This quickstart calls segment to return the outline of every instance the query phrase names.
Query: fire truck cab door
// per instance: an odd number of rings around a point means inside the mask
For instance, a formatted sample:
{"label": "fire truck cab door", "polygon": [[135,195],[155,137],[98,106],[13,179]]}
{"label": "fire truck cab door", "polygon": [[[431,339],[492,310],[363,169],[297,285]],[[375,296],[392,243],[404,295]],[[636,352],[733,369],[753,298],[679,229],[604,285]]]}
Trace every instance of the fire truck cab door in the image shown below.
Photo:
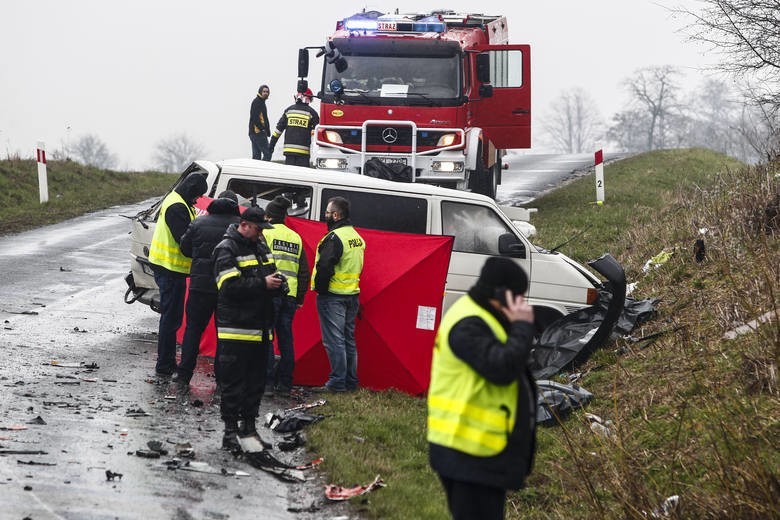
{"label": "fire truck cab door", "polygon": [[[483,129],[484,135],[499,149],[530,148],[531,144],[531,82],[530,45],[485,45],[477,48],[477,52],[487,52],[490,57],[490,74],[493,93],[491,97],[479,97],[477,85],[470,98],[474,100],[472,125]],[[475,84],[479,84],[474,74]]]}

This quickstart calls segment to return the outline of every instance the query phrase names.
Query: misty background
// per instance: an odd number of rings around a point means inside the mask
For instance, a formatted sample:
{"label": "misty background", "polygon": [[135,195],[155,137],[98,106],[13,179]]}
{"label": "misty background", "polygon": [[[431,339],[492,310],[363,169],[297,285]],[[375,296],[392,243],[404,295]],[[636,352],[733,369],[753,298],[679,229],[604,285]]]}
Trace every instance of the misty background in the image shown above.
{"label": "misty background", "polygon": [[[94,0],[4,0],[0,9],[4,25],[0,41],[0,158],[33,157],[37,140],[45,140],[49,157],[74,159],[97,166],[128,170],[155,169],[174,172],[194,158],[220,159],[252,156],[247,133],[249,106],[261,83],[271,87],[268,109],[272,127],[292,100],[297,78],[297,51],[300,47],[323,44],[334,29],[336,21],[363,10],[411,12],[444,8],[456,11],[507,15],[511,43],[530,43],[532,63],[533,147],[518,153],[591,151],[602,148],[612,151],[638,151],[669,147],[708,146],[752,163],[767,157],[765,136],[772,133],[772,119],[756,104],[744,79],[725,72],[718,45],[691,36],[695,15],[712,3],[707,0],[664,1],[564,0],[543,5],[492,1],[474,2],[453,1],[443,5],[422,6],[417,2],[285,4],[237,0],[222,2],[170,0],[117,3]],[[309,81],[317,92],[320,62],[312,52]]]}

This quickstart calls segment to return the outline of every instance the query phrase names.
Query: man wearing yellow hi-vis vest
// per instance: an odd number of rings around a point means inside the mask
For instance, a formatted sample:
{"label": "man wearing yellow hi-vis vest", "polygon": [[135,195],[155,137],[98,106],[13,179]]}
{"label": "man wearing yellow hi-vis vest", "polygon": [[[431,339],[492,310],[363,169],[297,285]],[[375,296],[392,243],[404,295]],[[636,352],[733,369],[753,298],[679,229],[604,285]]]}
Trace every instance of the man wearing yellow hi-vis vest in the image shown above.
{"label": "man wearing yellow hi-vis vest", "polygon": [[266,383],[266,394],[271,396],[271,390],[281,397],[289,397],[292,387],[294,367],[293,319],[297,310],[303,305],[305,295],[308,290],[310,275],[309,266],[300,235],[285,225],[285,219],[292,202],[282,196],[278,196],[266,205],[266,215],[274,228],[264,231],[264,237],[273,255],[278,271],[285,276],[290,293],[274,297],[275,323],[276,337],[280,355],[278,366],[274,367],[273,349],[269,350],[269,358],[268,377]]}
{"label": "man wearing yellow hi-vis vest", "polygon": [[477,283],[446,312],[438,329],[433,356],[428,401],[428,420],[429,462],[441,479],[446,495],[449,509],[454,519],[503,519],[507,489],[520,489],[532,467],[535,444],[536,388],[527,365],[534,335],[534,312],[523,296],[529,281],[521,267],[509,258],[491,257],[485,263]]}
{"label": "man wearing yellow hi-vis vest", "polygon": [[355,339],[355,322],[359,308],[358,296],[360,291],[359,283],[364,261],[365,242],[352,225],[350,219],[350,205],[348,200],[342,197],[334,197],[328,200],[324,217],[329,231],[318,244],[312,281],[312,287],[317,293],[317,305],[323,342],[329,359],[331,371],[325,389],[332,392],[356,391],[359,384],[357,373],[357,351]]}
{"label": "man wearing yellow hi-vis vest", "polygon": [[148,258],[154,272],[154,277],[160,293],[160,315],[158,335],[158,353],[156,365],[156,374],[162,376],[171,376],[176,369],[176,332],[180,326],[183,318],[186,283],[192,261],[182,253],[179,245],[182,236],[195,216],[194,205],[196,200],[207,191],[207,182],[205,177],[198,173],[191,173],[185,178],[163,199],[150,246]]}

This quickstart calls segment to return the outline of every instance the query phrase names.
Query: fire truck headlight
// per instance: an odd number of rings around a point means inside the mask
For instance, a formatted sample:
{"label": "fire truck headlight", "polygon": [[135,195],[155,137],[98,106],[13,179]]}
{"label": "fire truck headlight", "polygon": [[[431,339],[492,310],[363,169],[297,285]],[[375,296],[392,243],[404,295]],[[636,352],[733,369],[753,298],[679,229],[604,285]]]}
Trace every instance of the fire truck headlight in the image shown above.
{"label": "fire truck headlight", "polygon": [[317,161],[317,168],[321,169],[344,170],[347,168],[347,159],[329,158],[318,158]]}
{"label": "fire truck headlight", "polygon": [[431,167],[432,171],[436,172],[449,173],[455,173],[464,171],[464,162],[448,161],[433,161]]}
{"label": "fire truck headlight", "polygon": [[336,144],[343,144],[343,141],[340,134],[336,131],[331,130],[327,130],[326,132],[325,130],[325,136],[327,140],[331,143]]}
{"label": "fire truck headlight", "polygon": [[449,146],[456,142],[457,135],[453,133],[448,133],[450,134],[445,134],[440,137],[437,143],[437,146]]}

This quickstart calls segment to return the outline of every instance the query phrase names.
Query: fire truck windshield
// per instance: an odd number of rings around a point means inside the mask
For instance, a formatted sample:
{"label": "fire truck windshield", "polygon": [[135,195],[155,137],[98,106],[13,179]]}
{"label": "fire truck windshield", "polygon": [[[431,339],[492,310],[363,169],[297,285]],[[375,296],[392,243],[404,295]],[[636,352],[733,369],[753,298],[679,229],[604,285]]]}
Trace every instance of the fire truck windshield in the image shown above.
{"label": "fire truck windshield", "polygon": [[345,56],[349,67],[339,74],[334,65],[326,63],[323,84],[325,96],[332,99],[333,94],[328,87],[332,79],[338,79],[343,83],[344,91],[341,99],[347,104],[372,104],[377,103],[388,104],[411,105],[453,105],[459,102],[461,91],[460,57],[456,55],[446,56],[415,56],[353,55]]}

